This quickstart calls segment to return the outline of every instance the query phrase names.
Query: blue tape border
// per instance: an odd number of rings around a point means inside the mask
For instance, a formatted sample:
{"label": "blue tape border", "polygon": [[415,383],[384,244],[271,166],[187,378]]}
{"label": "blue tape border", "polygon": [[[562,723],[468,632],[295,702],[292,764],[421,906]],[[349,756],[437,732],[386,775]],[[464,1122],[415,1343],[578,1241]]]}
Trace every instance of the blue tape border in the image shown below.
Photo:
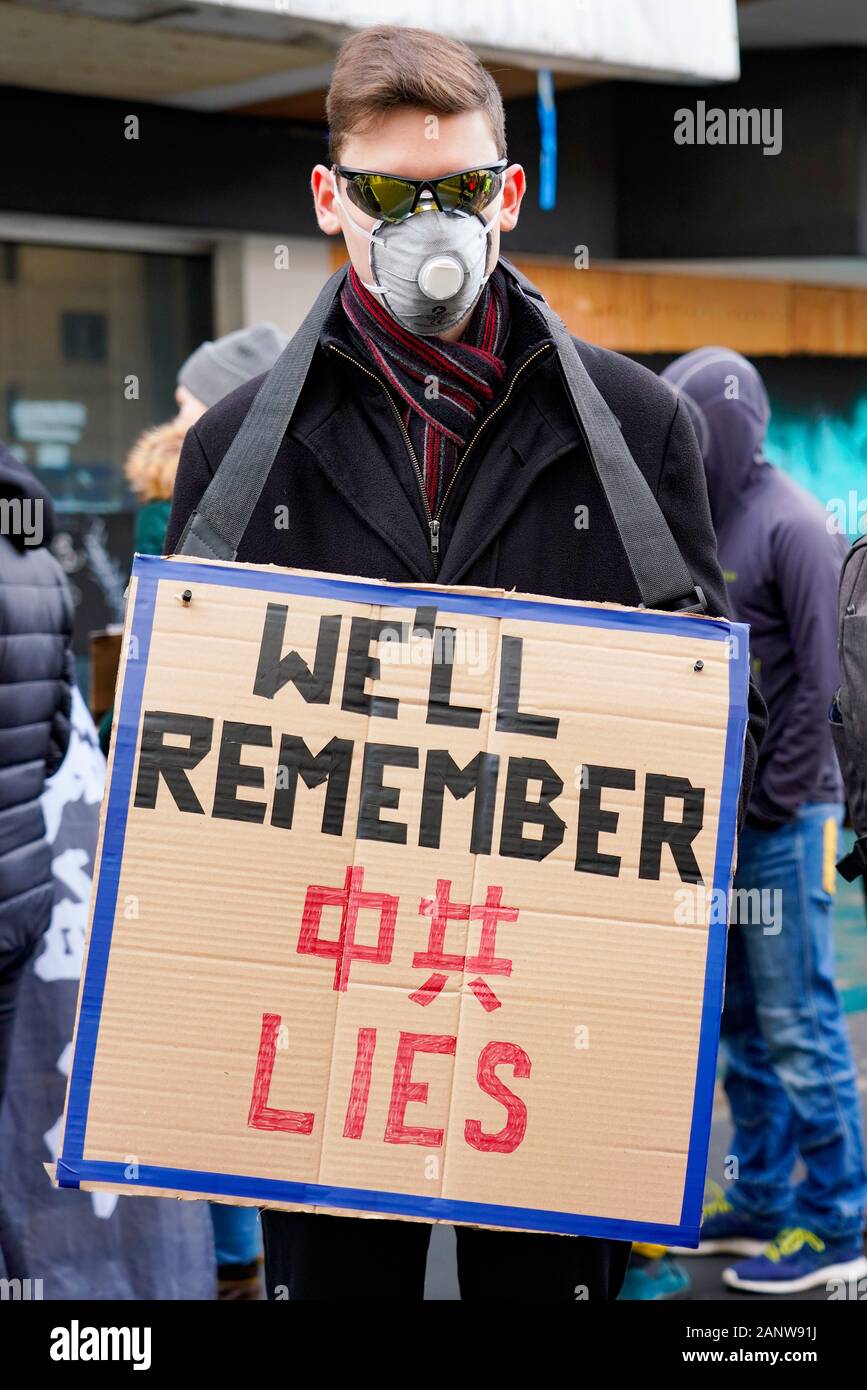
{"label": "blue tape border", "polygon": [[562,1234],[582,1234],[602,1238],[644,1241],[657,1244],[680,1243],[686,1229],[682,1226],[662,1225],[528,1208],[522,1208],[372,1190],[328,1186],[198,1171],[139,1166],[135,1180],[128,1177],[125,1164],[102,1161],[81,1160],[70,1169],[62,1159],[56,1167],[59,1187],[78,1187],[82,1181],[121,1184],[134,1193],[137,1188],[166,1188],[210,1196],[234,1196],[254,1199],[264,1206],[281,1202],[332,1209],[337,1208],[398,1216],[411,1215],[441,1221],[500,1226]]}
{"label": "blue tape border", "polygon": [[730,699],[713,888],[728,899],[747,715],[748,674],[747,627],[724,620],[711,621],[688,614],[667,615],[637,610],[568,605],[532,599],[369,583],[361,581],[136,556],[132,567],[137,586],[129,637],[137,643],[138,659],[127,663],[115,740],[114,759],[91,932],[69,1088],[63,1151],[57,1162],[57,1182],[62,1189],[90,1181],[212,1195],[254,1198],[265,1204],[281,1202],[616,1239],[632,1239],[658,1243],[697,1244],[713,1099],[726,948],[726,922],[710,922],[696,1074],[696,1085],[680,1224],[671,1226],[570,1213],[320,1185],[148,1166],[139,1167],[134,1181],[126,1177],[127,1165],[84,1158],[90,1093],[111,944],[142,701],[158,585],[162,579],[189,585],[204,583],[404,607],[434,606],[443,611],[613,629],[635,628],[733,644],[729,665]]}

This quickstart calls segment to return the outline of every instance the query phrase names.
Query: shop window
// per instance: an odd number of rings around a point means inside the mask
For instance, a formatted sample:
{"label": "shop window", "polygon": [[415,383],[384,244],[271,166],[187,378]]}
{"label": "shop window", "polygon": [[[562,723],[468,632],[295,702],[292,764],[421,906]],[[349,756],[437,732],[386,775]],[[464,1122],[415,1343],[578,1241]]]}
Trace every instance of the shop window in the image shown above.
{"label": "shop window", "polygon": [[103,362],[107,360],[107,322],[105,313],[63,312],[61,316],[62,353],[64,360],[71,362]]}
{"label": "shop window", "polygon": [[68,575],[77,607],[76,648],[84,660],[89,632],[120,620],[131,557],[135,502],[126,485],[122,467],[129,449],[144,429],[166,421],[175,413],[174,393],[178,366],[212,331],[209,256],[153,253],[5,242],[0,259],[0,437],[44,481],[54,499],[59,521],[52,548]]}

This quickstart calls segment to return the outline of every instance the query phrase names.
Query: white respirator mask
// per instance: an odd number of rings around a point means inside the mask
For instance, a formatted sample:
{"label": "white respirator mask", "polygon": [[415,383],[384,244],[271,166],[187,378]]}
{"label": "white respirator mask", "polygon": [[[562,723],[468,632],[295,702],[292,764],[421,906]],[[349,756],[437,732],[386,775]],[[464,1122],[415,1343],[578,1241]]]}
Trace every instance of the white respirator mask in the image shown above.
{"label": "white respirator mask", "polygon": [[419,336],[438,335],[461,322],[475,306],[489,277],[487,266],[490,247],[489,238],[502,212],[502,189],[497,197],[501,204],[489,222],[479,213],[441,212],[433,206],[397,222],[376,221],[370,232],[355,219],[340,194],[335,177],[334,196],[346,219],[368,241],[371,283],[362,281],[368,291],[377,296],[398,323]]}

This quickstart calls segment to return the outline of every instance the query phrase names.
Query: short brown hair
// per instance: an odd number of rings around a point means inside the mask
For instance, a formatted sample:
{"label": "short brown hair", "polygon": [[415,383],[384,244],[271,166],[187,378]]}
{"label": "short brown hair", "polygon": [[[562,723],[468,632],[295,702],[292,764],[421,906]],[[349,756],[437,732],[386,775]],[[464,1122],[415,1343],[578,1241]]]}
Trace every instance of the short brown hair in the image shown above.
{"label": "short brown hair", "polygon": [[379,115],[401,106],[417,107],[440,116],[481,109],[488,115],[500,159],[506,156],[505,117],[500,89],[472,49],[463,43],[433,32],[416,28],[384,25],[366,29],[348,39],[340,49],[327,95],[326,109],[329,128],[329,156],[332,163],[339,162],[341,148],[349,132],[362,129]]}

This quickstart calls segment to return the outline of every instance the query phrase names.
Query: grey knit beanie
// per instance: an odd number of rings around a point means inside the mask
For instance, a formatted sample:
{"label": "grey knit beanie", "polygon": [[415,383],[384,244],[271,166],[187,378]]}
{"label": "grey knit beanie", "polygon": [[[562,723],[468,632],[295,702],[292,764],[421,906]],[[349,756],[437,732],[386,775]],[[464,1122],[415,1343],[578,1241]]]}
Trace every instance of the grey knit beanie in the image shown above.
{"label": "grey knit beanie", "polygon": [[214,341],[205,341],[188,357],[179,370],[177,378],[178,384],[184,386],[203,404],[210,407],[239,386],[271,368],[290,340],[288,335],[274,325],[266,322],[232,332]]}

